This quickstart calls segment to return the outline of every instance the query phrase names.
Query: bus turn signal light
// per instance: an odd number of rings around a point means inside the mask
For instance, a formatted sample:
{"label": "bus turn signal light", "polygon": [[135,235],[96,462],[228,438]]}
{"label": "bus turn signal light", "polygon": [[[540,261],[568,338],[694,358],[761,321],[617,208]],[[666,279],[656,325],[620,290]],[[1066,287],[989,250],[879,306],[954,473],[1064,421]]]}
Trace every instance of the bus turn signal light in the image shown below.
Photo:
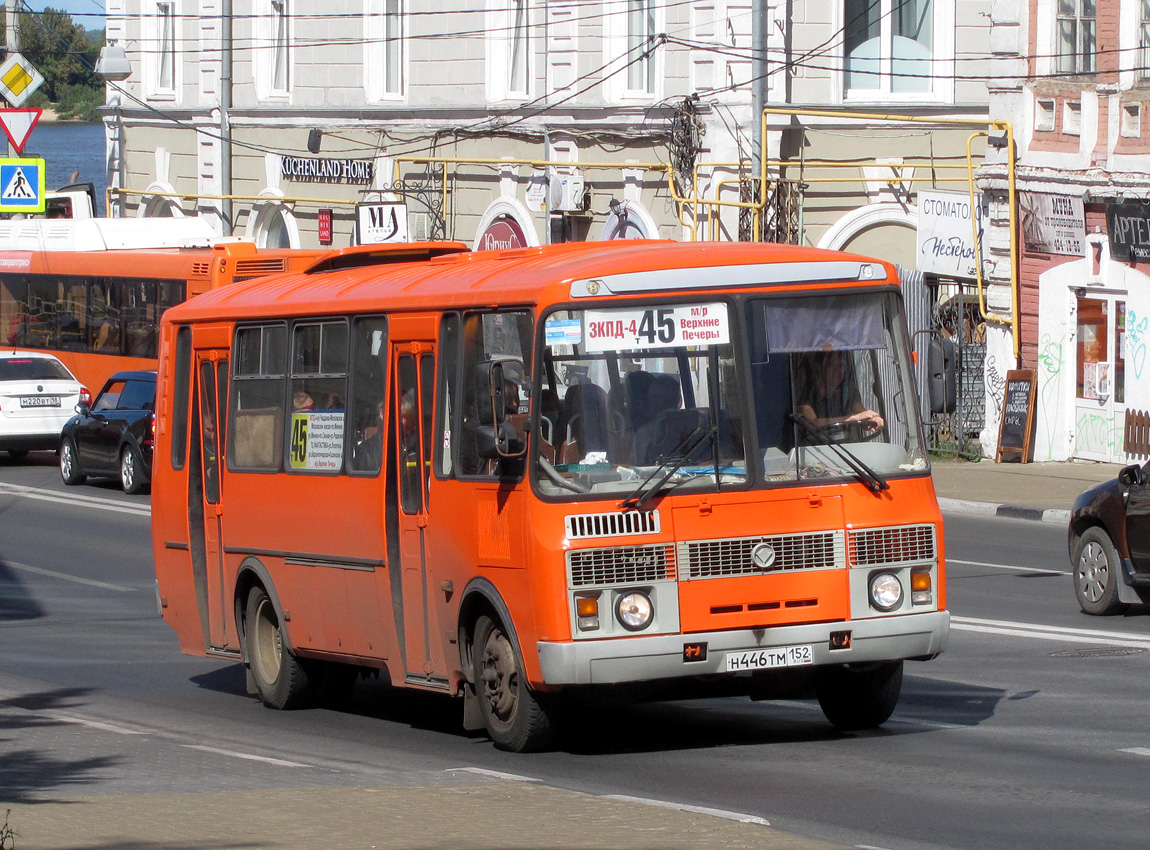
{"label": "bus turn signal light", "polygon": [[932,593],[932,582],[930,573],[925,571],[912,573],[911,579],[912,597],[912,604],[931,604],[933,600]]}
{"label": "bus turn signal light", "polygon": [[599,629],[598,607],[598,598],[594,597],[576,597],[576,610],[578,621],[578,626],[581,631],[588,631]]}

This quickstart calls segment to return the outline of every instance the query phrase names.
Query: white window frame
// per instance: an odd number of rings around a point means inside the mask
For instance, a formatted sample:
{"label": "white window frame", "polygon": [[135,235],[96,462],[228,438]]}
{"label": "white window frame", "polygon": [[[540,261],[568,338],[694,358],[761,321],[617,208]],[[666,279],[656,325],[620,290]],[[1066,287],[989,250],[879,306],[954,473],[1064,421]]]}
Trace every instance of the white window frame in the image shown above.
{"label": "white window frame", "polygon": [[[894,38],[892,11],[898,0],[876,0],[879,4],[879,87],[847,89],[847,63],[845,39],[835,61],[838,67],[837,81],[841,102],[846,103],[952,103],[954,99],[956,65],[955,20],[955,4],[946,0],[933,0],[932,33],[933,42],[930,58],[922,61],[931,74],[929,91],[892,92],[892,72],[894,68],[894,59],[889,48]],[[846,33],[846,0],[833,0],[835,32]]]}
{"label": "white window frame", "polygon": [[[1054,21],[1053,42],[1053,51],[1055,73],[1075,76],[1096,73],[1098,69],[1097,56],[1097,0],[1053,0]],[[1065,52],[1064,32],[1067,26],[1073,27],[1074,53]],[[1083,7],[1085,2],[1090,2],[1095,10],[1092,17],[1083,14]]]}
{"label": "white window frame", "polygon": [[142,47],[145,96],[150,99],[173,102],[177,100],[182,79],[181,52],[179,48],[181,11],[180,0],[157,0],[152,3],[145,2],[141,6],[141,29],[144,43]]}
{"label": "white window frame", "polygon": [[[632,65],[637,56],[642,55],[643,45],[665,30],[665,3],[654,0],[603,0],[604,26],[604,96],[607,101],[615,103],[636,102],[652,102],[660,99],[663,87],[664,50],[657,47],[642,60]],[[640,30],[633,28],[638,23]]]}
{"label": "white window frame", "polygon": [[257,98],[261,100],[280,100],[289,98],[294,78],[294,22],[292,0],[255,0],[253,49],[254,78]]}
{"label": "white window frame", "polygon": [[487,0],[486,9],[486,85],[488,101],[529,100],[533,97],[535,69],[533,17],[536,10],[531,0]]}
{"label": "white window frame", "polygon": [[367,99],[373,102],[402,101],[406,94],[407,68],[407,17],[406,0],[366,0],[364,18],[364,30],[366,37],[364,47],[365,91]]}

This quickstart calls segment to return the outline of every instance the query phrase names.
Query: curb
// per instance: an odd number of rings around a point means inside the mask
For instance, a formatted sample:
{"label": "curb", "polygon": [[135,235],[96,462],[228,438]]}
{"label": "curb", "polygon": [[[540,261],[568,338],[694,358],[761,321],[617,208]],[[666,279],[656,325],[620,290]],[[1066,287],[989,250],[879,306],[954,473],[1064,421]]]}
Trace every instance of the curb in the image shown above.
{"label": "curb", "polygon": [[945,498],[938,498],[940,510],[946,513],[956,513],[988,517],[996,517],[1046,522],[1066,525],[1069,522],[1071,511],[1064,509],[1045,509]]}

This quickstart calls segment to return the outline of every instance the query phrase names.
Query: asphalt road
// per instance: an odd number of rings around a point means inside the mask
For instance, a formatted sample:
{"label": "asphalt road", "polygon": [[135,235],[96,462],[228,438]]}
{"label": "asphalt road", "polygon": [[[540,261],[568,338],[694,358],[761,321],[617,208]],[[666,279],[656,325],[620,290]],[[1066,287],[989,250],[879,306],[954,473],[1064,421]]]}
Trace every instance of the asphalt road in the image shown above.
{"label": "asphalt road", "polygon": [[1145,793],[1150,769],[1150,613],[1144,607],[1119,618],[1093,619],[1079,613],[1071,589],[1063,528],[1044,523],[952,516],[947,518],[948,591],[953,620],[950,650],[934,662],[908,664],[900,708],[882,730],[851,736],[833,732],[814,703],[760,703],[731,698],[587,710],[577,733],[555,752],[528,756],[499,753],[484,737],[462,733],[454,702],[366,683],[348,711],[270,712],[246,695],[239,665],[179,655],[174,636],[158,617],[152,580],[147,497],[126,497],[109,484],[64,489],[50,455],[33,456],[31,464],[15,466],[0,455],[0,803],[27,803],[79,793],[106,794],[355,785],[402,786],[446,782],[461,770],[513,774],[569,790],[674,801],[765,818],[776,828],[841,844],[903,850],[999,848],[1142,850],[1150,830]]}

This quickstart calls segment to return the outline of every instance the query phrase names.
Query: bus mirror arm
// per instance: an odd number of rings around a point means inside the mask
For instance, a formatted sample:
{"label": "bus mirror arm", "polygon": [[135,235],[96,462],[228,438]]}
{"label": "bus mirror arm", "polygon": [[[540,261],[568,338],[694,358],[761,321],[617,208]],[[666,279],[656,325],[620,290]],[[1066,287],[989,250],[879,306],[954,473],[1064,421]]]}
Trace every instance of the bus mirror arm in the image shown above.
{"label": "bus mirror arm", "polygon": [[486,459],[505,459],[522,457],[526,451],[524,442],[515,428],[509,421],[504,420],[496,424],[478,424],[474,430],[474,436],[476,452],[479,457]]}

